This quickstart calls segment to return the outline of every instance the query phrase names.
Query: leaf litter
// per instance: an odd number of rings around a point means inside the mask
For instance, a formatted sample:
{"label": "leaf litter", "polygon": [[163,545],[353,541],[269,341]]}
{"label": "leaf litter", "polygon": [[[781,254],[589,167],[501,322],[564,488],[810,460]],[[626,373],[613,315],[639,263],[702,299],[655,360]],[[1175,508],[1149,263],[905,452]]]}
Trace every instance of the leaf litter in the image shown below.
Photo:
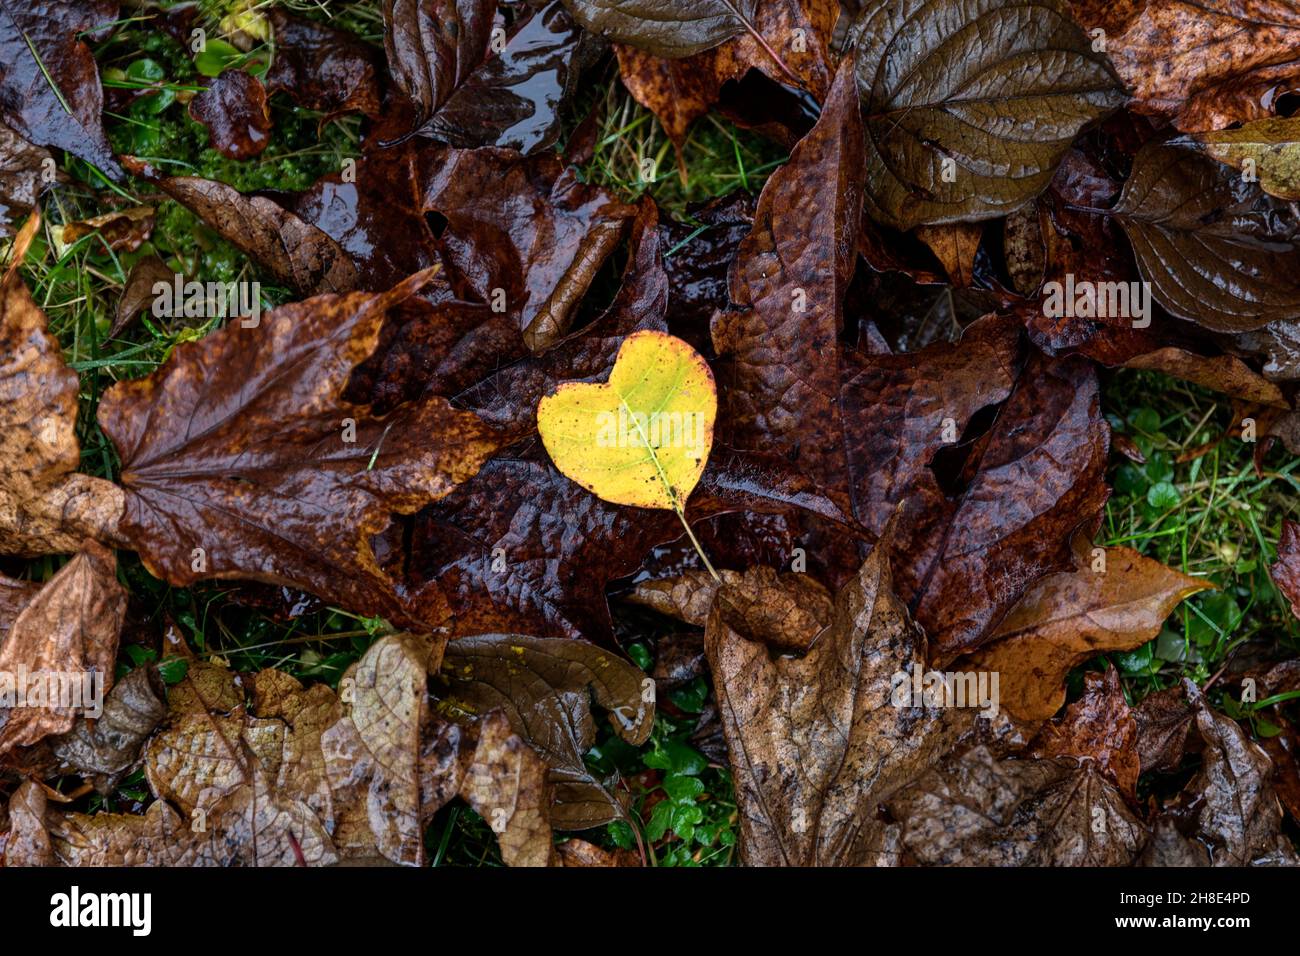
{"label": "leaf litter", "polygon": [[[118,21],[116,3],[0,5],[0,236],[8,238],[0,298],[0,820],[4,865],[430,865],[430,823],[457,801],[481,818],[506,865],[636,866],[699,826],[697,770],[663,775],[667,816],[601,763],[606,744],[662,750],[656,728],[698,684],[699,745],[730,773],[740,862],[750,865],[1293,865],[1297,780],[1287,646],[1272,647],[1263,704],[1187,679],[1135,698],[1113,661],[1163,641],[1169,615],[1217,582],[1102,539],[1112,451],[1145,465],[1143,450],[1102,411],[1100,368],[1152,369],[1228,396],[1244,423],[1288,442],[1299,371],[1295,208],[1294,25],[1265,2],[1098,5],[1087,0],[835,2],[381,0],[374,10],[383,48],[343,27],[273,6],[244,13],[215,63],[185,52],[201,85],[175,88],[104,63],[127,35],[186,35],[184,15]],[[164,287],[189,280],[158,247],[168,203],[240,252],[271,294],[171,344],[153,369],[89,387],[33,287],[45,263],[93,242],[124,258],[110,340],[155,334]],[[583,86],[616,78],[661,126],[686,180],[691,139],[713,111],[790,149],[755,196],[740,192],[675,218],[652,199],[592,176],[601,109]],[[143,578],[186,590],[210,579],[321,603],[364,624],[329,681],[280,665],[238,672],[202,639],[136,607]],[[118,104],[167,110],[175,99],[227,170],[266,161],[289,109],[354,130],[355,154],[304,190],[242,190],[214,168],[120,149]],[[14,696],[12,675],[33,671],[84,675],[91,698]],[[1300,531],[1287,520],[1270,570],[1279,592],[1300,609]],[[99,203],[62,208],[72,182],[97,189]],[[802,121],[780,111],[791,98],[809,107]],[[111,800],[131,780],[138,801]]]}

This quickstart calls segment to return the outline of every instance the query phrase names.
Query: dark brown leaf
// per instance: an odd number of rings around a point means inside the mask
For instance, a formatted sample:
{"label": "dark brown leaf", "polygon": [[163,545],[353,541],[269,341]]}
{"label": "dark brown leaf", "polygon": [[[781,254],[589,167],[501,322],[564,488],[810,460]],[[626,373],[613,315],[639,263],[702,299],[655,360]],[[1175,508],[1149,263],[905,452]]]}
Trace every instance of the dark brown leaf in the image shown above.
{"label": "dark brown leaf", "polygon": [[111,794],[138,759],[145,740],[154,730],[166,714],[166,691],[156,668],[151,665],[138,668],[116,683],[104,702],[102,715],[92,723],[83,717],[78,720],[70,732],[49,741],[52,752],[66,768],[92,781],[97,791],[105,795]]}
{"label": "dark brown leaf", "polygon": [[1209,848],[1212,866],[1238,866],[1263,864],[1300,865],[1288,838],[1281,833],[1282,808],[1270,780],[1273,766],[1267,756],[1234,721],[1211,710],[1197,686],[1186,680],[1183,687],[1196,712],[1196,726],[1203,743],[1202,768],[1180,797],[1180,809],[1195,822],[1197,838]]}
{"label": "dark brown leaf", "polygon": [[243,70],[231,69],[222,72],[207,89],[194,97],[189,104],[189,115],[208,129],[211,146],[228,159],[248,160],[261,154],[270,143],[271,121],[266,91],[261,81]]}
{"label": "dark brown leaf", "polygon": [[1247,332],[1300,314],[1300,222],[1286,203],[1268,196],[1234,170],[1188,148],[1151,142],[1140,151],[1119,202],[1112,212],[1128,235],[1141,272],[1159,303],[1176,316],[1220,332]]}
{"label": "dark brown leaf", "polygon": [[103,98],[98,69],[84,37],[117,19],[118,5],[114,0],[2,0],[0,8],[0,120],[33,145],[65,150],[99,169],[114,180],[125,178],[104,135],[101,115]]}
{"label": "dark brown leaf", "polygon": [[1068,0],[1077,18],[1087,29],[1103,28],[1108,56],[1132,93],[1134,110],[1172,118],[1181,130],[1209,130],[1267,116],[1277,94],[1300,82],[1300,63],[1294,53],[1300,38],[1300,10],[1286,0],[1130,0],[1121,4],[1108,0]]}
{"label": "dark brown leaf", "polygon": [[79,384],[77,375],[65,366],[58,342],[48,333],[46,316],[36,305],[16,270],[39,226],[39,216],[33,215],[16,239],[11,265],[0,279],[0,553],[30,556],[76,551],[85,537],[116,542],[115,528],[123,507],[122,493],[110,482],[77,473],[81,454],[76,436]]}
{"label": "dark brown leaf", "polygon": [[1046,189],[1071,140],[1088,124],[1099,120],[1125,102],[1119,82],[1103,55],[1095,52],[1060,0],[1036,0],[1026,5],[1009,5],[1000,0],[875,0],[866,7],[852,29],[857,43],[858,77],[867,136],[867,208],[877,221],[904,231],[918,225],[994,218],[1012,212]]}
{"label": "dark brown leaf", "polygon": [[128,275],[109,334],[114,338],[122,334],[141,313],[151,311],[156,300],[154,288],[158,283],[173,284],[176,274],[156,255],[150,254],[139,260],[132,267]]}
{"label": "dark brown leaf", "polygon": [[[157,185],[266,270],[280,283],[304,296],[333,292],[348,292],[362,285],[357,269],[342,248],[324,232],[264,196],[246,196],[224,183],[192,177],[171,177],[158,180]],[[130,164],[134,172],[140,169],[139,165]]]}
{"label": "dark brown leaf", "polygon": [[392,582],[377,563],[369,540],[389,524],[391,513],[412,513],[474,475],[496,447],[497,439],[472,413],[454,411],[444,399],[431,396],[379,418],[339,397],[355,367],[373,351],[386,310],[416,292],[429,276],[420,274],[386,294],[321,297],[271,312],[253,329],[235,322],[197,342],[178,346],[167,363],[150,377],[114,386],[100,404],[100,425],[116,446],[122,462],[121,483],[128,499],[121,529],[155,574],[181,586],[205,578],[246,578],[302,588],[359,613],[409,620]]}
{"label": "dark brown leaf", "polygon": [[483,61],[439,106],[418,132],[461,149],[491,146],[515,149],[525,154],[538,153],[555,144],[561,132],[562,108],[576,89],[584,58],[584,35],[559,0],[555,0],[531,15],[507,40],[504,49]]}
{"label": "dark brown leaf", "polygon": [[1281,538],[1278,544],[1278,561],[1270,567],[1270,573],[1274,582],[1290,604],[1293,613],[1300,618],[1300,524],[1289,520],[1283,520]]}
{"label": "dark brown leaf", "polygon": [[1142,772],[1176,770],[1182,762],[1189,732],[1195,713],[1180,685],[1149,694],[1140,702],[1134,713],[1138,729],[1137,744]]}
{"label": "dark brown leaf", "polygon": [[[81,713],[96,716],[113,678],[113,664],[126,608],[126,592],[116,580],[116,562],[113,552],[89,540],[82,550],[21,607],[17,614],[0,629],[0,683],[8,684],[4,697],[15,702],[15,707],[0,709],[0,755],[17,746],[28,746],[50,735],[67,733]],[[13,582],[5,590],[13,591]]]}
{"label": "dark brown leaf", "polygon": [[733,447],[789,457],[826,488],[841,492],[847,487],[847,470],[837,398],[840,385],[837,339],[842,323],[843,298],[856,260],[856,236],[861,206],[862,136],[850,57],[841,67],[817,125],[763,188],[751,235],[741,244],[731,282],[731,298],[736,310],[717,313],[711,333],[718,354],[732,356],[732,364],[718,375],[726,427],[721,438]]}
{"label": "dark brown leaf", "polygon": [[46,170],[53,172],[53,160],[48,151],[29,143],[6,125],[0,122],[0,238],[12,236],[16,232],[19,222],[27,216],[49,184],[53,184],[53,177],[46,178]]}
{"label": "dark brown leaf", "polygon": [[303,107],[323,113],[325,121],[353,111],[376,117],[380,110],[379,69],[373,51],[352,34],[315,21],[293,16],[281,8],[274,7],[264,11],[274,31],[275,56],[263,80],[267,93],[284,92]]}
{"label": "dark brown leaf", "polygon": [[[742,859],[750,865],[858,865],[897,862],[875,808],[941,758],[969,724],[971,711],[894,706],[892,695],[895,674],[926,666],[924,640],[891,590],[887,555],[877,546],[862,567],[857,578],[836,596],[833,612],[822,621],[820,633],[802,637],[804,645],[816,638],[806,656],[777,658],[746,629],[754,617],[753,573],[719,591],[706,629],[706,646],[728,747],[740,815]],[[784,627],[787,646],[799,638]]]}
{"label": "dark brown leaf", "polygon": [[[828,46],[839,12],[838,4],[824,0],[775,0],[757,5],[754,21],[758,34],[742,33],[718,46],[683,59],[664,59],[630,45],[616,45],[622,81],[637,101],[655,113],[680,154],[690,125],[719,101],[724,84],[741,79],[751,68],[760,70],[777,82],[791,82],[784,69],[792,71],[795,79],[821,101],[829,89],[833,71]],[[768,50],[775,50],[781,58],[780,65]]]}
{"label": "dark brown leaf", "polygon": [[995,759],[986,747],[977,747],[931,770],[888,802],[890,814],[899,821],[903,848],[922,865],[961,866],[1128,866],[1147,842],[1147,830],[1111,783],[1091,764],[1080,766],[1070,758],[1043,760]]}
{"label": "dark brown leaf", "polygon": [[758,0],[564,0],[576,19],[589,31],[618,42],[631,45],[660,57],[677,58],[692,55],[715,46],[745,31],[758,32],[754,22],[757,15]]}

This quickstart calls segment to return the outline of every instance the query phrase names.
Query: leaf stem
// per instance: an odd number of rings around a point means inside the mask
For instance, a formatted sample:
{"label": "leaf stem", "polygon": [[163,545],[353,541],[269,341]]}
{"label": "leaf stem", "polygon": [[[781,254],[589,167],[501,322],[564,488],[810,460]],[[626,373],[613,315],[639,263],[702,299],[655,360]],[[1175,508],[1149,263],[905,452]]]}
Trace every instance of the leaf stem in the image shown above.
{"label": "leaf stem", "polygon": [[706,568],[717,583],[722,584],[722,579],[711,563],[685,517],[682,507],[674,501],[674,510],[686,531],[695,550],[702,560]]}

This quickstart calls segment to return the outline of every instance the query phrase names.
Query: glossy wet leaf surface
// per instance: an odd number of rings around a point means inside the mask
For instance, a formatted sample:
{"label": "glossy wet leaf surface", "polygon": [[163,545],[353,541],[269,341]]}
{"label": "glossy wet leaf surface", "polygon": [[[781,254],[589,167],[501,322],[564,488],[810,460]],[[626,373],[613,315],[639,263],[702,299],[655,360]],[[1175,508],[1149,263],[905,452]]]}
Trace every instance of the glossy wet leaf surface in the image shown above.
{"label": "glossy wet leaf surface", "polygon": [[[1300,271],[1296,259],[1294,9],[1272,0],[888,0],[540,0],[368,0],[119,10],[113,2],[0,2],[0,860],[6,866],[702,866],[706,865],[1057,866],[1293,865],[1300,796],[1300,553],[1293,455],[1300,450]],[[102,701],[9,701],[5,674],[35,667],[101,679]]]}

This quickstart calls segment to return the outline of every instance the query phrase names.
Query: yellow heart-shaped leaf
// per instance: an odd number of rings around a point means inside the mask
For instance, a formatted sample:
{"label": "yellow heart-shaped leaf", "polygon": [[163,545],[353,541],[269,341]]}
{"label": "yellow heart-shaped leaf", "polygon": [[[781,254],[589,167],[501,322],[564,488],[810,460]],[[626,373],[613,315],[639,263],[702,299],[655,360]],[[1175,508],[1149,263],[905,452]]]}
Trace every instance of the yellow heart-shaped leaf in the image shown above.
{"label": "yellow heart-shaped leaf", "polygon": [[702,356],[681,339],[656,331],[641,331],[628,336],[622,343],[607,383],[564,383],[538,405],[538,427],[548,454],[562,473],[603,499],[615,504],[680,510],[703,473],[711,447],[717,408],[717,391],[712,373]]}

